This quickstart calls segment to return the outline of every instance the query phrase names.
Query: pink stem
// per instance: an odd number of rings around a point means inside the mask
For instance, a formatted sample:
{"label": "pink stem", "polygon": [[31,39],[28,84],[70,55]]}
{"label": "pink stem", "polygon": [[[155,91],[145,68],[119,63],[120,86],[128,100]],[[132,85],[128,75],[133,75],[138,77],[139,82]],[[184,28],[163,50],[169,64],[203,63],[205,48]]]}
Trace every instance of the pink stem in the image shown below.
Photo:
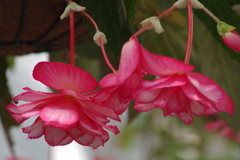
{"label": "pink stem", "polygon": [[186,53],[184,63],[188,64],[189,62],[191,51],[192,46],[193,32],[193,19],[192,6],[190,0],[188,0],[188,39]]}
{"label": "pink stem", "polygon": [[[100,47],[104,58],[105,60],[105,61],[109,67],[113,72],[116,72],[115,68],[113,67],[108,58],[103,44],[101,39],[99,37],[98,41],[99,40]],[[85,17],[89,19],[92,24],[94,25],[96,32],[100,31],[99,30],[99,29],[96,23],[91,17],[91,16],[86,13],[85,11],[81,11],[81,12]]]}
{"label": "pink stem", "polygon": [[74,34],[74,12],[71,8],[70,13],[70,64],[74,66],[75,64],[75,54],[74,47],[75,43]]}
{"label": "pink stem", "polygon": [[[153,24],[151,22],[149,23],[145,26],[139,30],[134,34],[133,33],[132,37],[136,37],[143,32],[150,26]],[[161,14],[156,17],[159,19],[163,17],[175,9],[177,6],[173,6]]]}

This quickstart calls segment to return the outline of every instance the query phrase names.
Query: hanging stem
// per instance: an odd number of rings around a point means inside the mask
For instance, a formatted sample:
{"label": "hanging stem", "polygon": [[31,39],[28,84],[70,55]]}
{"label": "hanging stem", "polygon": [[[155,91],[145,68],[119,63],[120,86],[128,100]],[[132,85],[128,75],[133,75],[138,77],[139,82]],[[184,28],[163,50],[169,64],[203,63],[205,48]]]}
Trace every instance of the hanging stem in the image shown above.
{"label": "hanging stem", "polygon": [[74,31],[74,12],[71,8],[70,13],[70,64],[74,66],[75,64],[75,53],[74,48],[75,44]]}
{"label": "hanging stem", "polygon": [[188,0],[188,39],[186,53],[184,63],[188,64],[189,62],[191,51],[192,46],[193,32],[193,16],[192,9],[192,5],[190,1],[191,0]]}
{"label": "hanging stem", "polygon": [[202,9],[211,17],[218,23],[222,21],[218,20],[220,19],[216,17],[212,12],[207,9],[208,8],[203,7]]}
{"label": "hanging stem", "polygon": [[[113,67],[108,58],[103,44],[101,39],[99,37],[98,41],[99,40],[100,47],[104,58],[105,60],[105,61],[109,67],[113,72],[116,72],[115,68]],[[81,11],[81,12],[85,17],[89,19],[92,24],[93,24],[96,31],[97,33],[99,30],[99,29],[96,23],[92,18],[92,17],[85,12],[86,11]]]}
{"label": "hanging stem", "polygon": [[[134,34],[133,33],[132,37],[136,37],[137,36],[143,32],[149,27],[153,24],[151,22],[149,23],[145,26],[139,30]],[[173,6],[161,14],[156,17],[159,19],[163,17],[175,9],[177,6],[173,5]]]}

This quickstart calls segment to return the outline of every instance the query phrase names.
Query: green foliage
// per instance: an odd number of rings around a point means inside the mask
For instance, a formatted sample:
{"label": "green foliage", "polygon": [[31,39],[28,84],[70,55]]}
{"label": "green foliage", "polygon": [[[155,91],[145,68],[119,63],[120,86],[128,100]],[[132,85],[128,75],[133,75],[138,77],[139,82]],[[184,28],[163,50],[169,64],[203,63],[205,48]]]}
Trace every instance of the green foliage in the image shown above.
{"label": "green foliage", "polygon": [[119,8],[119,17],[121,25],[122,26],[126,25],[128,22],[131,31],[135,31],[135,12],[136,14],[135,10],[136,2],[137,4],[136,0],[118,0]]}
{"label": "green foliage", "polygon": [[[107,49],[114,53],[114,54],[119,56],[122,45],[130,38],[131,34],[131,32],[128,26],[129,25],[121,25],[123,21],[123,18],[121,18],[121,24],[120,22],[118,10],[122,11],[126,10],[125,15],[130,17],[126,19],[130,22],[127,24],[133,24],[134,22],[133,16],[135,11],[132,9],[130,9],[130,7],[134,7],[134,3],[125,3],[125,7],[123,9],[123,5],[119,8],[117,1],[107,0],[85,0],[83,5],[87,8],[86,12],[96,21],[99,27],[100,31],[101,31],[106,34],[106,35],[108,42],[105,46],[107,47]],[[92,25],[87,21],[90,27],[91,32],[94,34],[95,32]],[[122,14],[121,11],[120,14]]]}

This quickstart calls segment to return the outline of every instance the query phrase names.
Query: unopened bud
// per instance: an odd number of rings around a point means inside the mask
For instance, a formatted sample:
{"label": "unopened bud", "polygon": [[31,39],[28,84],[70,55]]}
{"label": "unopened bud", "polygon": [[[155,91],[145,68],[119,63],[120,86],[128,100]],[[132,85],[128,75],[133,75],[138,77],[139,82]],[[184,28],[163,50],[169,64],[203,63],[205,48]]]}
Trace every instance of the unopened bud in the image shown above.
{"label": "unopened bud", "polygon": [[153,16],[155,17],[151,17],[146,19],[140,23],[142,26],[143,27],[150,23],[153,24],[147,28],[148,30],[153,29],[154,29],[155,32],[159,34],[163,32],[164,32],[164,30],[161,25],[160,21],[157,17]]}
{"label": "unopened bud", "polygon": [[102,44],[106,44],[107,42],[107,40],[105,34],[99,31],[97,31],[94,36],[93,39],[95,43],[99,46],[100,46],[99,38],[101,40]]}

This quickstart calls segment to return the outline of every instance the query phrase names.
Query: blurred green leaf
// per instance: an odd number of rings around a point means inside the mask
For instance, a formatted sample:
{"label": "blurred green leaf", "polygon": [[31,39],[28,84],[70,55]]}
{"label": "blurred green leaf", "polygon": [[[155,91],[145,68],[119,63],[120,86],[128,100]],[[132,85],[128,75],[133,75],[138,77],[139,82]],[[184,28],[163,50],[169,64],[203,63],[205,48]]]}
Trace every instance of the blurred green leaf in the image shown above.
{"label": "blurred green leaf", "polygon": [[130,29],[131,31],[135,31],[135,12],[136,14],[135,8],[137,4],[136,0],[118,0],[119,8],[119,17],[121,26],[123,26],[127,24],[129,24]]}
{"label": "blurred green leaf", "polygon": [[[118,5],[117,1],[109,0],[85,0],[83,3],[86,8],[87,8],[86,12],[95,20],[98,25],[99,29],[106,35],[108,42],[105,46],[110,51],[119,56],[123,44],[130,38],[131,34],[130,29],[126,26],[121,26],[118,13]],[[95,34],[95,30],[88,20],[85,21],[89,24],[90,30],[93,34]]]}

